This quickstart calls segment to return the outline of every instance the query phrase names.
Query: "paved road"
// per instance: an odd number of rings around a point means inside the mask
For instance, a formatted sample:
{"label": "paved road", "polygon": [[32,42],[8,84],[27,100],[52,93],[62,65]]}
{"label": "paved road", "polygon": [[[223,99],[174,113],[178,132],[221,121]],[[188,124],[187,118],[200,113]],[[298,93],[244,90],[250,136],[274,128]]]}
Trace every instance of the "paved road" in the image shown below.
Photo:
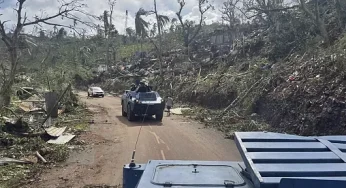
{"label": "paved road", "polygon": [[82,187],[86,185],[119,185],[122,181],[122,166],[130,161],[131,155],[134,148],[138,133],[143,124],[136,151],[136,163],[145,163],[150,159],[185,160],[242,160],[233,141],[228,139],[224,139],[223,134],[217,131],[209,129],[205,129],[202,124],[177,116],[165,117],[161,123],[154,120],[147,120],[143,123],[139,121],[137,122],[128,122],[127,119],[121,116],[121,107],[120,98],[111,96],[107,96],[104,98],[97,98],[87,99],[85,93],[80,94],[83,101],[85,101],[90,110],[94,111],[95,115],[94,119],[95,123],[91,127],[90,131],[78,137],[78,139],[85,141],[88,145],[85,150],[72,153],[70,158],[66,164],[61,168],[56,168],[45,173],[40,178],[39,183],[35,183],[32,187]]}

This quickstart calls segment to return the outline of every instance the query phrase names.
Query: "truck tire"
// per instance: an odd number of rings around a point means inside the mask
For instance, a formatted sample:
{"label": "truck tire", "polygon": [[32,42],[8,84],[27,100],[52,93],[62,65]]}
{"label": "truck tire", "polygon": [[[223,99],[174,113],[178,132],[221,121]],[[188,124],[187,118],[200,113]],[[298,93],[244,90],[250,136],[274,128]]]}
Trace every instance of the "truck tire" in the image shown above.
{"label": "truck tire", "polygon": [[124,107],[122,103],[122,115],[123,117],[127,117],[127,113],[124,111]]}
{"label": "truck tire", "polygon": [[163,117],[163,111],[161,111],[155,115],[156,120],[158,121],[162,121]]}
{"label": "truck tire", "polygon": [[134,121],[135,117],[135,115],[132,111],[130,107],[130,105],[128,105],[127,108],[127,117],[128,121]]}

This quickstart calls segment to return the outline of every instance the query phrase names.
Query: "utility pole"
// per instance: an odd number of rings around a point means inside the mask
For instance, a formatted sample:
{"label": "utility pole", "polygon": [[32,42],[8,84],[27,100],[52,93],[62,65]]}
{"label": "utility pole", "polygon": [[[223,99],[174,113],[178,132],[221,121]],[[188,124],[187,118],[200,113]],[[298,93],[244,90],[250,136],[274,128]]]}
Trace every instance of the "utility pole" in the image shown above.
{"label": "utility pole", "polygon": [[126,10],[125,24],[125,30],[124,28],[125,36],[127,36],[127,32],[126,32],[128,25],[128,10]]}

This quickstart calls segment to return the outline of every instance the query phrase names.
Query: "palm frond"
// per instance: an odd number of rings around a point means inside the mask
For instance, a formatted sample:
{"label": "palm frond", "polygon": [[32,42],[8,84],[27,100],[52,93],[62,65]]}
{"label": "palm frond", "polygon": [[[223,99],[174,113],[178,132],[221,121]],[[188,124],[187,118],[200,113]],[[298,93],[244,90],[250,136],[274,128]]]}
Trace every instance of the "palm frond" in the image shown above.
{"label": "palm frond", "polygon": [[158,15],[158,25],[160,28],[161,30],[170,20],[170,18],[168,16],[164,15]]}

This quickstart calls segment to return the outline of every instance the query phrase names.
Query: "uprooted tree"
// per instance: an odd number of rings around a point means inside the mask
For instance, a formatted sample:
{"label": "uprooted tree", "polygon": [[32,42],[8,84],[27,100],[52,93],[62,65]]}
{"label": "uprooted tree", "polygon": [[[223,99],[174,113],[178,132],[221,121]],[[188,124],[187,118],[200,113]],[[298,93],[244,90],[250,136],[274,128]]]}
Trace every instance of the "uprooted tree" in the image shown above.
{"label": "uprooted tree", "polygon": [[[17,14],[15,25],[13,30],[6,30],[6,27],[5,27],[7,20],[1,20],[0,16],[0,32],[2,40],[6,46],[8,53],[9,60],[6,62],[1,62],[2,67],[7,67],[2,69],[3,73],[3,80],[1,84],[0,97],[0,106],[8,106],[11,101],[11,92],[21,59],[21,43],[25,36],[22,32],[25,27],[43,24],[47,25],[63,27],[69,28],[73,28],[79,20],[76,16],[71,13],[78,11],[85,5],[81,3],[81,0],[72,0],[68,2],[63,2],[56,13],[52,15],[42,16],[34,16],[32,20],[28,18],[26,13],[22,10],[26,1],[27,0],[17,0],[17,5],[15,10]],[[54,19],[59,18],[59,17],[69,19],[73,22],[73,25],[65,25],[54,23]]]}

